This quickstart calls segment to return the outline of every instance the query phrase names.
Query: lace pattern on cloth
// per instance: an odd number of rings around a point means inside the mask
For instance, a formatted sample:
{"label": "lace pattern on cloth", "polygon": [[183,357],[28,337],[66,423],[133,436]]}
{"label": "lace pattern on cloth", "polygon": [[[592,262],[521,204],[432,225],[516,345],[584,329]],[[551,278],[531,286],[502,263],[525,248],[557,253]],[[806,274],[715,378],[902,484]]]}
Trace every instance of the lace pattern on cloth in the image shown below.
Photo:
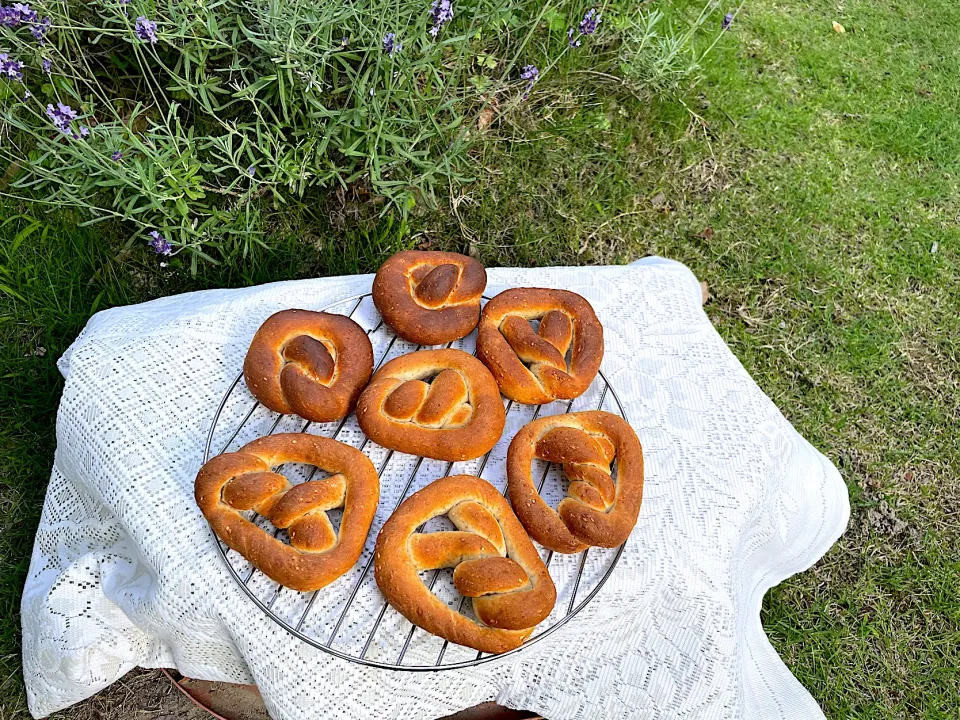
{"label": "lace pattern on cloth", "polygon": [[31,712],[41,717],[94,694],[137,666],[175,666],[188,677],[258,684],[273,718],[320,718],[438,717],[487,700],[539,712],[553,720],[609,718],[820,718],[823,713],[774,652],[759,623],[760,603],[767,589],[818,560],[844,529],[850,512],[846,489],[835,468],[791,427],[727,348],[700,306],[700,285],[684,266],[659,259],[636,266],[597,268],[491,269],[487,293],[532,285],[572,290],[589,299],[605,327],[604,368],[644,446],[646,473],[643,508],[620,563],[598,596],[571,623],[529,650],[473,669],[413,674],[357,666],[306,646],[278,627],[244,596],[224,567],[212,534],[193,501],[193,484],[213,412],[238,372],[254,330],[273,312],[290,307],[315,309],[370,289],[371,276],[320,279],[182,295],[98,313],[59,362],[67,379],[57,420],[57,452],[22,602],[24,674]]}

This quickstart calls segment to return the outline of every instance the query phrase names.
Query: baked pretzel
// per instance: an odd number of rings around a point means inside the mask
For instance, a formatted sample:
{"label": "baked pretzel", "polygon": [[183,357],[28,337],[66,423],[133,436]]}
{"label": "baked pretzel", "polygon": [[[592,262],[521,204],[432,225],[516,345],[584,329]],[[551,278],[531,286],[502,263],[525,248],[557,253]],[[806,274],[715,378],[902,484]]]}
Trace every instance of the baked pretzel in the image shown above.
{"label": "baked pretzel", "polygon": [[[330,584],[354,566],[362,551],[379,501],[379,478],[371,461],[358,450],[335,440],[303,433],[288,433],[262,437],[233,452],[214,457],[199,470],[195,483],[196,503],[216,534],[266,575],[282,585],[300,591],[312,591]],[[272,468],[285,463],[307,463],[332,473],[331,477],[294,485]],[[288,529],[290,544],[285,544],[246,518],[242,512],[252,510],[269,519],[278,529]],[[344,508],[338,536],[325,512],[338,507]]]}
{"label": "baked pretzel", "polygon": [[353,408],[373,369],[373,350],[367,333],[355,322],[347,316],[295,309],[279,311],[267,319],[256,332],[244,361],[243,372],[249,391],[267,408],[283,414],[294,413],[314,422],[328,422],[345,417]]}
{"label": "baked pretzel", "polygon": [[[411,622],[451,642],[489,653],[501,653],[518,647],[550,613],[556,601],[556,589],[543,561],[503,496],[486,481],[468,474],[439,478],[404,501],[382,527],[377,540],[375,554],[375,579],[386,600]],[[462,596],[471,597],[478,622],[458,613],[434,595],[417,573],[438,568],[453,568],[453,583]],[[420,534],[416,529],[432,518],[445,513],[458,530]]]}
{"label": "baked pretzel", "polygon": [[377,444],[398,451],[448,461],[460,461],[476,458],[490,450],[500,439],[505,423],[505,412],[496,383],[484,365],[473,356],[455,348],[419,351],[398,357],[388,362],[376,373],[357,403],[357,418],[362,431]]}
{"label": "baked pretzel", "polygon": [[[515,512],[531,536],[543,546],[560,553],[576,553],[590,546],[615,547],[625,542],[637,521],[643,495],[644,469],[642,447],[633,429],[621,417],[602,411],[589,411],[544,417],[527,425],[516,434],[508,449],[507,466],[510,499]],[[534,483],[531,461],[535,458],[561,464],[570,483],[567,497],[562,500],[555,511],[545,503]],[[611,464],[616,459],[617,479],[612,479]]]}
{"label": "baked pretzel", "polygon": [[383,264],[375,276],[372,292],[374,302],[385,323],[401,337],[411,342],[426,346],[451,342],[467,335],[476,327],[480,312],[480,300],[486,284],[486,271],[477,260],[460,254],[445,252],[403,251],[394,255]]}
{"label": "baked pretzel", "polygon": [[[603,329],[590,304],[578,294],[563,290],[528,288],[518,288],[502,292],[487,303],[481,315],[477,343],[477,355],[492,372],[503,394],[517,402],[528,404],[543,404],[559,399],[572,399],[582,394],[589,386],[598,372],[603,355]],[[530,320],[540,320],[537,333],[530,325]],[[565,357],[572,346],[569,368]]]}

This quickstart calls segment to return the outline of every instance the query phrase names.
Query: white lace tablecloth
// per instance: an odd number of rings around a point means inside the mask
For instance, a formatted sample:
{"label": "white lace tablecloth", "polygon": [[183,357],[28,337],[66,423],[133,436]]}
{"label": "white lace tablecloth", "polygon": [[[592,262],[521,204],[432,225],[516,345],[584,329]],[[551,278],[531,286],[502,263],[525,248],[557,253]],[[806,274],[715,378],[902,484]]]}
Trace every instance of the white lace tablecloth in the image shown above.
{"label": "white lace tablecloth", "polygon": [[588,297],[605,327],[604,368],[642,442],[646,461],[645,497],[638,524],[616,569],[598,596],[571,623],[529,650],[472,669],[414,674],[362,667],[315,650],[289,636],[250,601],[231,578],[193,498],[193,484],[214,410],[237,373],[254,330],[271,312],[290,307],[319,309],[343,297],[369,291],[371,276],[329,278],[175,296],[98,313],[59,362],[66,382],[57,422],[57,451],[22,602],[24,672],[31,710],[37,718],[88,697],[136,667],[175,667],[192,678],[257,683],[274,718],[435,718],[487,700],[542,713],[551,720],[614,718],[820,718],[822,712],[768,644],[758,617],[765,590],[816,561],[844,530],[850,511],[845,487],[835,468],[793,429],[726,347],[701,308],[699,283],[683,265],[658,260],[627,267],[490,270],[488,295],[516,285],[567,288]]}

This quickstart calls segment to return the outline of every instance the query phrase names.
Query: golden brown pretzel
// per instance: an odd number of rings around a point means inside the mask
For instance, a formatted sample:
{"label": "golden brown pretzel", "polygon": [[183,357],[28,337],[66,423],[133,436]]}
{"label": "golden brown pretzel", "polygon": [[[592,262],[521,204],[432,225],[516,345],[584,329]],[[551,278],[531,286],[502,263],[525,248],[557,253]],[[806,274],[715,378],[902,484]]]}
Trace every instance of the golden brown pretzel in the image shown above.
{"label": "golden brown pretzel", "polygon": [[451,342],[467,335],[476,327],[480,312],[480,300],[486,284],[486,271],[477,260],[456,253],[419,251],[403,251],[394,255],[385,262],[377,273],[373,285],[373,300],[385,323],[401,337],[411,342],[427,346]]}
{"label": "golden brown pretzel", "polygon": [[483,364],[474,357],[456,348],[420,351],[398,357],[388,362],[376,373],[357,403],[357,418],[362,431],[375,442],[393,450],[442,460],[459,461],[476,458],[490,450],[500,438],[505,424],[505,412],[496,382]]}
{"label": "golden brown pretzel", "polygon": [[[561,553],[576,553],[590,546],[615,547],[625,542],[636,523],[642,501],[644,474],[642,447],[633,429],[621,417],[602,411],[589,411],[544,417],[525,426],[513,439],[508,449],[507,466],[510,499],[515,512],[531,536],[543,546]],[[555,511],[543,501],[534,483],[531,461],[535,458],[561,464],[570,482],[567,497],[562,500]],[[611,477],[611,462],[616,459],[617,479]]]}
{"label": "golden brown pretzel", "polygon": [[[589,386],[598,372],[603,355],[603,329],[590,304],[578,294],[562,290],[531,288],[518,288],[502,292],[487,303],[481,315],[477,343],[477,355],[492,372],[503,394],[517,402],[529,404],[543,404],[558,399],[572,399],[583,393]],[[540,320],[539,330],[535,333],[530,324],[530,320]],[[569,368],[566,359],[568,349],[571,353]]]}
{"label": "golden brown pretzel", "polygon": [[[468,474],[439,478],[404,501],[382,527],[375,549],[375,579],[388,602],[411,622],[454,643],[490,653],[502,653],[519,646],[550,613],[556,601],[556,589],[544,563],[503,496],[490,483]],[[474,610],[480,622],[467,618],[436,597],[417,574],[422,570],[454,567],[453,582],[462,595],[473,598]],[[418,533],[416,529],[433,517],[445,514],[457,526],[457,531]]]}
{"label": "golden brown pretzel", "polygon": [[244,376],[249,390],[267,408],[283,414],[294,413],[314,422],[327,422],[345,417],[353,408],[373,370],[373,350],[367,333],[355,322],[346,316],[290,308],[272,315],[257,330],[244,361]]}
{"label": "golden brown pretzel", "polygon": [[[278,583],[298,591],[311,591],[328,585],[349,570],[359,558],[376,511],[379,497],[379,479],[373,463],[357,449],[334,440],[303,433],[287,433],[267,436],[253,441],[237,451],[214,457],[200,469],[195,482],[195,499],[201,511],[217,535],[229,546]],[[329,477],[292,486],[286,478],[271,469],[285,463],[307,463],[332,473]],[[285,544],[243,516],[245,510],[253,510],[266,517],[278,528],[288,530],[291,545]],[[338,537],[325,511],[344,507]]]}

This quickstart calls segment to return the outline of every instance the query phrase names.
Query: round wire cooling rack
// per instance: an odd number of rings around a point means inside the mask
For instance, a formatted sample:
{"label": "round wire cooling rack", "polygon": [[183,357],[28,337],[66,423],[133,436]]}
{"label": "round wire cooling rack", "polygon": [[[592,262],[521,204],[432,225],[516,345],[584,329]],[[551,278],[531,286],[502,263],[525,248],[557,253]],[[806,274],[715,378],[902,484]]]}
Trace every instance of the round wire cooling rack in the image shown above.
{"label": "round wire cooling rack", "polygon": [[[490,655],[445,641],[415,626],[389,606],[377,588],[372,572],[374,543],[382,524],[407,496],[442,476],[464,473],[482,477],[506,494],[505,457],[510,441],[522,426],[541,416],[601,408],[627,418],[614,389],[601,371],[588,390],[577,399],[532,406],[506,401],[506,427],[498,444],[483,457],[463,462],[447,462],[390,451],[369,440],[359,428],[354,414],[333,423],[312,423],[294,415],[280,415],[262,406],[247,390],[240,373],[228,389],[215,413],[207,438],[204,461],[224,452],[234,451],[253,439],[277,432],[307,432],[333,438],[358,448],[372,460],[381,478],[380,504],[361,557],[352,569],[330,585],[313,592],[298,592],[278,585],[217,538],[218,546],[229,572],[249,598],[275,623],[303,642],[342,659],[377,668],[408,671],[432,671],[470,667],[518,653],[550,635],[571,620],[596,596],[618,562],[624,548],[591,548],[576,555],[556,554],[536,545],[557,587],[557,602],[553,611],[521,647],[500,655]],[[340,300],[322,310],[349,316],[368,331],[376,359],[375,370],[388,360],[421,348],[395,336],[382,321],[369,293]],[[474,619],[471,605],[453,586],[451,569],[422,572],[423,583],[452,608]],[[536,459],[540,494],[553,506],[566,495],[566,483],[560,468]],[[313,479],[319,470],[311,466],[288,464],[276,469],[295,483]],[[286,531],[277,529],[265,518],[250,512],[248,518],[278,539],[289,542]],[[420,529],[425,532],[454,529],[446,517],[437,517]],[[476,330],[462,340],[445,345],[474,353]],[[341,511],[331,511],[327,514],[338,530]]]}

